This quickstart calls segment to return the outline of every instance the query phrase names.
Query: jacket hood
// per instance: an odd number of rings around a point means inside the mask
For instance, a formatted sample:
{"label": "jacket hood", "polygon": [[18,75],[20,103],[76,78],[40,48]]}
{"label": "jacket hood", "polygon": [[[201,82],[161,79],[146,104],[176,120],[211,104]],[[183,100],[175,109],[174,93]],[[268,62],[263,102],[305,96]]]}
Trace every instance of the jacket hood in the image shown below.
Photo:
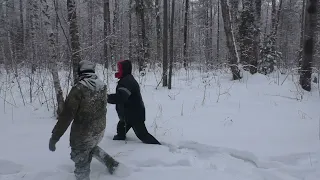
{"label": "jacket hood", "polygon": [[132,65],[131,61],[127,60],[122,60],[124,61],[120,61],[117,63],[118,71],[115,75],[116,78],[120,79],[132,73]]}

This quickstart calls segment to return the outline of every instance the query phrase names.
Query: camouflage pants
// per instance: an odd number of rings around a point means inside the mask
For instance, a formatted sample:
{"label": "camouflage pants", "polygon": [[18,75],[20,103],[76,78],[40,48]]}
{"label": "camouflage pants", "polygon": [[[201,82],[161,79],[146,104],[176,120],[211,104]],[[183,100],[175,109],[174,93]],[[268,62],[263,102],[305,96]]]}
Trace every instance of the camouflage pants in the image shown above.
{"label": "camouflage pants", "polygon": [[97,146],[92,149],[86,150],[84,150],[72,149],[71,154],[71,158],[74,162],[75,164],[75,168],[74,172],[76,179],[77,180],[90,180],[90,165],[93,157],[94,157],[103,164],[105,165],[110,173],[112,175],[119,163],[113,158],[104,151],[98,146]]}
{"label": "camouflage pants", "polygon": [[75,168],[74,172],[76,179],[77,180],[90,180],[90,166],[92,159],[93,155],[92,154],[92,150],[84,150],[72,149],[71,154],[71,160],[73,160],[75,164]]}

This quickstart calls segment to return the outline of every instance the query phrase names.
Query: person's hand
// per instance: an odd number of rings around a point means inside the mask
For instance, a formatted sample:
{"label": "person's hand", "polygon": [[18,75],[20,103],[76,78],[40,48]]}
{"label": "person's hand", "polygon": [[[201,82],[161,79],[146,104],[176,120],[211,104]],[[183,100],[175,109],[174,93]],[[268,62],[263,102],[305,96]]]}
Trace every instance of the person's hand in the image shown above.
{"label": "person's hand", "polygon": [[51,138],[50,137],[49,144],[49,150],[53,152],[56,150],[56,145],[57,141]]}

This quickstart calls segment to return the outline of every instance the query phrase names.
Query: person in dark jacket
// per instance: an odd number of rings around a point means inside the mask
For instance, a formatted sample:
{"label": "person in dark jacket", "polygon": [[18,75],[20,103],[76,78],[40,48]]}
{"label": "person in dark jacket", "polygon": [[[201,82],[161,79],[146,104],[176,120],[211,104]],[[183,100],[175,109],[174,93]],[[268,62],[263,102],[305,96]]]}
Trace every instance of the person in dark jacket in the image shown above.
{"label": "person in dark jacket", "polygon": [[116,89],[116,94],[108,94],[108,103],[112,104],[116,104],[116,109],[119,119],[120,119],[117,126],[117,133],[112,140],[125,140],[127,132],[132,128],[136,135],[143,143],[150,144],[162,144],[148,132],[145,123],[145,108],[143,100],[141,95],[139,83],[135,79],[132,74],[132,64],[130,60],[125,60],[117,63],[118,71],[114,76],[119,79]]}
{"label": "person in dark jacket", "polygon": [[90,170],[90,165],[93,157],[97,158],[98,160],[106,165],[111,175],[120,164],[96,145],[102,140],[106,126],[107,100],[107,96],[106,85],[99,79],[95,73],[95,65],[89,61],[81,61],[79,64],[79,68],[78,72],[79,76],[79,82],[74,85],[67,97],[61,114],[59,115],[58,120],[52,131],[52,135],[49,142],[49,148],[52,152],[56,150],[56,144],[60,139],[68,128],[72,121],[72,124],[70,134],[71,158],[75,164],[75,168],[74,172],[77,180],[89,180]]}

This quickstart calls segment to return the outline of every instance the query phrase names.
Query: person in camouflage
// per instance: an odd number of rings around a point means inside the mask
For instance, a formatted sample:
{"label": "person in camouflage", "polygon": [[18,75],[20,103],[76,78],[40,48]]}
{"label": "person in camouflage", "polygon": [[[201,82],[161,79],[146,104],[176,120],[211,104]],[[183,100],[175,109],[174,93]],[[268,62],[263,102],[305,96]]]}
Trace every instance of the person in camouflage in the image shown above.
{"label": "person in camouflage", "polygon": [[[74,172],[77,180],[89,180],[91,159],[96,156],[98,160],[104,159],[103,163],[107,166],[110,173],[112,174],[119,163],[110,156],[105,153],[101,148],[97,146],[104,136],[104,132],[106,127],[107,99],[106,85],[99,79],[95,73],[95,65],[89,61],[80,61],[78,70],[79,78],[78,83],[73,86],[66,99],[62,113],[59,116],[56,124],[52,131],[52,135],[49,142],[49,149],[54,152],[56,148],[55,145],[63,135],[73,120],[70,133],[71,158],[75,164],[75,168]],[[105,157],[101,157],[101,153],[105,155]]]}

